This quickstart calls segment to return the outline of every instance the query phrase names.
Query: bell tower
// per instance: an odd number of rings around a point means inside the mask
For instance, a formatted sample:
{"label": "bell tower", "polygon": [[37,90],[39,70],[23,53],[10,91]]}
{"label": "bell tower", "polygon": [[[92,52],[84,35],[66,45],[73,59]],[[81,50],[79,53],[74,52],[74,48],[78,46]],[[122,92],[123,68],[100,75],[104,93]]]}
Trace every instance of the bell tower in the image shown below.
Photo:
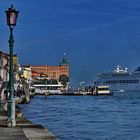
{"label": "bell tower", "polygon": [[66,56],[66,50],[64,50],[63,58],[60,64],[60,66],[66,66],[67,65],[68,67],[68,62]]}

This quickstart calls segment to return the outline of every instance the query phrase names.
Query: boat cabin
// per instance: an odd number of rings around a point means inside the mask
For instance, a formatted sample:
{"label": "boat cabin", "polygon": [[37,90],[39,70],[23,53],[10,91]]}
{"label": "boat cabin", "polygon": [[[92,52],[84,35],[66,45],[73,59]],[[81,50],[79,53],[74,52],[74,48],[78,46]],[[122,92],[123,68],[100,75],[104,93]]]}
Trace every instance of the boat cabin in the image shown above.
{"label": "boat cabin", "polygon": [[109,86],[94,86],[93,95],[112,95],[112,93],[109,88]]}

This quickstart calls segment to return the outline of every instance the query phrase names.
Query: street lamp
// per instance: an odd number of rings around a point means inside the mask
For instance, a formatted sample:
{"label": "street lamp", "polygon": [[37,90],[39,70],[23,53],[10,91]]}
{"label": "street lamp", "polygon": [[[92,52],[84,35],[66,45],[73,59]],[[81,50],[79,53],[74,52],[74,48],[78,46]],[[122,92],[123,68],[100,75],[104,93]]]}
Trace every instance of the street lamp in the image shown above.
{"label": "street lamp", "polygon": [[13,30],[14,26],[16,26],[16,23],[18,15],[18,11],[15,11],[17,10],[13,8],[13,5],[11,5],[11,7],[6,11],[7,25],[9,26],[10,30],[9,43],[9,52],[10,50],[9,54],[10,58],[9,62],[10,60],[9,64],[10,62],[9,67],[9,92],[8,107],[8,127],[12,127],[16,126],[15,115],[15,106],[14,91],[14,85],[13,70],[13,45],[14,47],[13,43],[14,45]]}

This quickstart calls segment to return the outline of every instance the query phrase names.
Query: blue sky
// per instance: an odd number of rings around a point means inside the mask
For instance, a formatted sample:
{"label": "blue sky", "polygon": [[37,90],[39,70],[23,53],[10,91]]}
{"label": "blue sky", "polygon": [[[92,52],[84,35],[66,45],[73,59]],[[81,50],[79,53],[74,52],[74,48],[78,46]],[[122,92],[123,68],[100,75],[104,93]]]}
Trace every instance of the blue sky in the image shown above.
{"label": "blue sky", "polygon": [[0,30],[1,34],[0,39],[0,46],[2,51],[8,52],[8,42],[7,42],[9,34],[8,26],[6,24],[5,15],[4,11],[12,4],[20,11],[18,20],[17,25],[14,30],[15,44],[14,48],[14,52],[18,54],[19,58],[21,64],[54,65],[58,65],[62,58],[64,49],[68,50],[67,51],[67,56],[70,66],[70,78],[72,83],[77,83],[80,81],[84,81],[87,83],[91,83],[95,78],[97,74],[103,72],[107,71],[112,70],[118,65],[122,65],[129,68],[131,70],[140,65],[140,6],[140,0],[69,0],[29,0],[31,1],[23,0],[0,0]]}

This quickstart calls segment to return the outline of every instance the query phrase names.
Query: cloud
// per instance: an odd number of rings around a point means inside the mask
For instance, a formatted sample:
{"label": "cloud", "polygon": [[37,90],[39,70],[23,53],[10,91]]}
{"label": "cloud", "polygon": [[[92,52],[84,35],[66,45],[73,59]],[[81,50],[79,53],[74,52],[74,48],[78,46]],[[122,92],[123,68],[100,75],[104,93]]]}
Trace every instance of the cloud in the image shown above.
{"label": "cloud", "polygon": [[[113,26],[119,25],[123,23],[124,24],[128,22],[128,21],[135,20],[140,17],[134,16],[127,16],[129,17],[121,18],[113,22],[106,23],[102,23],[102,24],[89,27],[75,30],[70,32],[62,33],[64,34],[55,35],[51,37],[47,37],[49,36],[43,38],[41,37],[37,39],[39,40],[34,40],[23,44],[21,45],[25,48],[36,46],[44,43],[47,43],[51,40],[53,40],[57,38],[62,38],[71,36],[76,35],[80,33],[88,32],[91,31],[99,29],[103,29],[102,30],[106,28],[109,28]],[[27,23],[26,27],[28,25]]]}
{"label": "cloud", "polygon": [[108,28],[112,26],[118,25],[118,24],[127,22],[131,20],[133,20],[139,17],[135,16],[137,17],[132,16],[134,17],[130,17],[122,18],[116,21],[108,23],[102,23],[102,24],[90,27],[77,30],[70,32],[69,32],[52,37],[55,38],[59,38],[67,36],[70,36],[84,32],[92,31],[97,29],[101,29]]}

